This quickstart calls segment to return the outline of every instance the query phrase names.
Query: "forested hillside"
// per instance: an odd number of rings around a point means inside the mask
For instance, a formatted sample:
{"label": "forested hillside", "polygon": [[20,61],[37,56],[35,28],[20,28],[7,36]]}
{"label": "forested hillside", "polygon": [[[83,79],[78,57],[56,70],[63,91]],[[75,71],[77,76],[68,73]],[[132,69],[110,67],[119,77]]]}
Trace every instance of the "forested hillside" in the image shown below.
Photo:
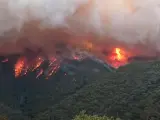
{"label": "forested hillside", "polygon": [[19,76],[21,77],[15,78],[14,75],[13,67],[12,63],[2,63],[0,64],[1,72],[0,74],[2,79],[0,79],[1,84],[0,91],[0,101],[12,109],[19,109],[22,113],[24,116],[28,116],[34,118],[34,116],[40,112],[45,111],[52,106],[59,103],[60,101],[69,96],[75,93],[79,90],[81,89],[88,84],[92,83],[94,80],[93,78],[102,73],[107,73],[111,72],[107,69],[101,64],[97,63],[94,61],[86,59],[85,61],[79,62],[75,61],[71,61],[71,64],[61,66],[61,67],[57,72],[57,73],[52,76],[48,79],[44,79],[46,78],[43,76],[38,77],[40,78],[36,78],[36,72],[31,72],[24,76]]}
{"label": "forested hillside", "polygon": [[[8,111],[5,110],[0,112],[1,116],[5,115],[11,118],[13,115],[14,111],[16,111],[16,120],[29,119],[31,118],[35,120],[71,120],[82,111],[85,110],[87,114],[92,116],[97,115],[100,117],[103,116],[107,116],[106,118],[114,117],[115,118],[120,118],[123,120],[149,120],[152,118],[159,120],[160,116],[160,61],[146,62],[135,62],[127,65],[116,70],[111,71],[105,68],[102,64],[98,64],[90,60],[87,60],[80,63],[73,63],[74,67],[68,67],[71,69],[61,68],[57,73],[47,80],[43,76],[37,79],[34,72],[30,73],[26,76],[19,77],[18,79],[15,79],[12,73],[12,68],[9,64],[5,63],[1,64],[1,83],[1,94],[0,100]],[[26,98],[25,102],[21,101],[22,98]],[[21,102],[24,104],[21,107]]]}
{"label": "forested hillside", "polygon": [[82,110],[86,110],[88,114],[95,115],[102,115],[118,117],[125,120],[148,120],[152,118],[160,119],[160,102],[159,104],[160,98],[160,64],[159,60],[154,62],[139,62],[130,64],[124,67],[119,68],[116,73],[102,73],[94,78],[93,82],[84,87],[72,95],[61,101],[57,104],[51,107],[50,109],[38,114],[37,119],[43,119],[49,116],[57,120],[60,119],[70,120],[71,119]]}

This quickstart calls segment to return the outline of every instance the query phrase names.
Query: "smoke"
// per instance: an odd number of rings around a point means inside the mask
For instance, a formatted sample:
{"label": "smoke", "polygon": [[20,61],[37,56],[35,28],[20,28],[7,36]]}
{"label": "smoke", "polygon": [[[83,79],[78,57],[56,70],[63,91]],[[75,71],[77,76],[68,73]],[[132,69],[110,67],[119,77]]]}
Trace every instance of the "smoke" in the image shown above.
{"label": "smoke", "polygon": [[[11,53],[22,52],[25,48],[29,48],[35,50],[38,48],[42,48],[46,53],[51,53],[57,49],[56,45],[61,43],[69,45],[76,46],[82,43],[87,40],[91,40],[94,44],[98,45],[102,45],[106,47],[104,44],[108,45],[112,45],[116,44],[123,45],[131,47],[140,44],[144,45],[148,49],[153,49],[160,50],[160,40],[159,42],[160,32],[159,28],[160,22],[160,6],[159,8],[160,2],[159,0],[0,0],[0,48],[1,54],[7,54]],[[95,46],[96,51],[99,47],[97,45],[97,49]]]}

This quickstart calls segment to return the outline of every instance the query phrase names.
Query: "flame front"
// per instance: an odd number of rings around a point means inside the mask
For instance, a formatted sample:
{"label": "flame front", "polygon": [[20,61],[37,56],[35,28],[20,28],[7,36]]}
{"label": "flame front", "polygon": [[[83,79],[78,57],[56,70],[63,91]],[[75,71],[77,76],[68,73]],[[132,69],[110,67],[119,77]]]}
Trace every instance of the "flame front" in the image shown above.
{"label": "flame front", "polygon": [[[31,72],[36,71],[37,75],[36,75],[37,77],[35,78],[39,78],[42,74],[46,76],[47,79],[52,75],[56,73],[60,67],[61,63],[61,62],[65,62],[62,60],[57,58],[52,56],[53,57],[48,58],[44,58],[40,56],[38,56],[33,59],[34,60],[29,60],[25,57],[20,57],[17,61],[15,65],[15,77],[19,77],[21,75],[25,75],[29,72]],[[124,65],[128,63],[128,57],[130,56],[129,52],[128,52],[124,49],[116,47],[117,48],[113,48],[111,52],[106,56],[106,62],[115,68],[117,68]],[[71,56],[73,57],[72,59],[76,60],[80,60],[84,58],[85,58],[85,56],[81,56],[81,58],[78,51],[79,54],[76,54],[76,53]],[[48,61],[48,64],[47,68],[44,69],[42,65],[44,61]]]}
{"label": "flame front", "polygon": [[17,61],[14,68],[15,73],[15,77],[19,77],[21,75],[25,75],[29,72],[37,71],[37,75],[36,79],[37,78],[41,75],[42,75],[44,71],[47,71],[46,74],[47,72],[46,76],[47,74],[46,78],[47,78],[53,74],[56,73],[59,68],[60,64],[59,66],[60,63],[57,62],[57,59],[50,59],[49,62],[48,68],[44,70],[45,69],[41,68],[40,67],[44,61],[44,58],[38,56],[38,58],[37,56],[34,60],[30,61],[26,59],[28,58],[24,57],[20,57]]}

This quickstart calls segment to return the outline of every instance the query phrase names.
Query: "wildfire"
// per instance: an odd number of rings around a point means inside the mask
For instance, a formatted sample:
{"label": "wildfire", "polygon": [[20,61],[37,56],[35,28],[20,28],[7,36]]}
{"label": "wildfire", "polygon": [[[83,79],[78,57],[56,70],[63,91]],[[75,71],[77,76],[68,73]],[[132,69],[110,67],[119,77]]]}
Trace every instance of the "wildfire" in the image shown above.
{"label": "wildfire", "polygon": [[40,67],[44,60],[40,57],[38,57],[35,62],[35,65],[33,65],[33,70],[31,71],[33,71]]}
{"label": "wildfire", "polygon": [[31,62],[26,59],[28,58],[24,57],[20,57],[17,61],[14,68],[15,73],[15,77],[19,77],[21,75],[25,75],[29,72],[32,71],[30,72],[36,71],[37,73],[36,79],[37,78],[41,75],[42,75],[44,71],[47,71],[47,75],[46,79],[47,78],[53,74],[56,73],[59,68],[59,62],[58,64],[57,59],[50,59],[49,62],[48,68],[44,70],[45,69],[41,68],[40,67],[44,61],[45,60],[41,57],[34,58],[36,59],[32,61]]}
{"label": "wildfire", "polygon": [[[15,70],[15,77],[19,77],[21,75],[25,75],[29,72],[31,72],[36,71],[37,75],[36,74],[36,78],[39,78],[39,76],[43,75],[47,76],[46,77],[47,80],[51,75],[55,74],[60,67],[62,61],[63,63],[64,61],[60,59],[60,60],[55,57],[45,58],[38,56],[33,59],[34,60],[29,60],[25,57],[20,57],[17,61],[15,65],[14,72]],[[106,62],[110,64],[112,66],[116,68],[117,68],[128,63],[128,61],[129,53],[123,49],[121,48],[114,48],[109,54],[106,58]],[[81,59],[82,55],[81,58],[79,54],[73,54],[73,58],[71,59],[77,60]],[[42,66],[42,64],[45,62],[43,61],[48,61],[48,67],[44,69]]]}
{"label": "wildfire", "polygon": [[126,59],[125,51],[124,51],[119,48],[115,48],[116,58],[114,58],[120,61],[126,61],[127,57]]}
{"label": "wildfire", "polygon": [[107,58],[107,62],[111,64],[113,67],[117,68],[128,63],[128,61],[129,53],[124,50],[120,48],[114,48],[112,52]]}
{"label": "wildfire", "polygon": [[14,68],[15,72],[15,77],[18,77],[22,72],[24,68],[25,64],[25,60],[22,56],[21,59],[20,57],[15,65],[15,70]]}

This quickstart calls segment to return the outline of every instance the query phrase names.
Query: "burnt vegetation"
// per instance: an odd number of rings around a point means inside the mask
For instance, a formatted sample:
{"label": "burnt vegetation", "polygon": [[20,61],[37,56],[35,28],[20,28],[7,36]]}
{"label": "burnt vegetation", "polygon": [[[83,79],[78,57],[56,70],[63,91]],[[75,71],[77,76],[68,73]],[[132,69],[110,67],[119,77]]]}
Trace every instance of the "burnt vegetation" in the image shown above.
{"label": "burnt vegetation", "polygon": [[[90,120],[94,119],[94,115],[101,116],[96,118],[96,120],[108,120],[112,117],[116,118],[120,118],[123,120],[160,120],[160,61],[144,62],[139,62],[137,61],[122,67],[116,70],[112,68],[112,72],[103,65],[104,64],[99,64],[94,61],[88,59],[81,62],[71,61],[69,66],[62,66],[56,74],[51,77],[47,80],[42,76],[36,79],[36,74],[34,71],[26,75],[28,76],[22,76],[18,78],[15,78],[13,72],[13,63],[0,63],[0,103],[0,113],[1,117],[5,116],[4,119],[8,118],[12,120],[31,120],[29,119],[38,120],[70,120],[75,118],[75,120],[80,120],[83,115],[77,116],[81,111],[85,110],[86,112],[85,116],[86,120]],[[101,118],[107,115],[106,119]]]}

